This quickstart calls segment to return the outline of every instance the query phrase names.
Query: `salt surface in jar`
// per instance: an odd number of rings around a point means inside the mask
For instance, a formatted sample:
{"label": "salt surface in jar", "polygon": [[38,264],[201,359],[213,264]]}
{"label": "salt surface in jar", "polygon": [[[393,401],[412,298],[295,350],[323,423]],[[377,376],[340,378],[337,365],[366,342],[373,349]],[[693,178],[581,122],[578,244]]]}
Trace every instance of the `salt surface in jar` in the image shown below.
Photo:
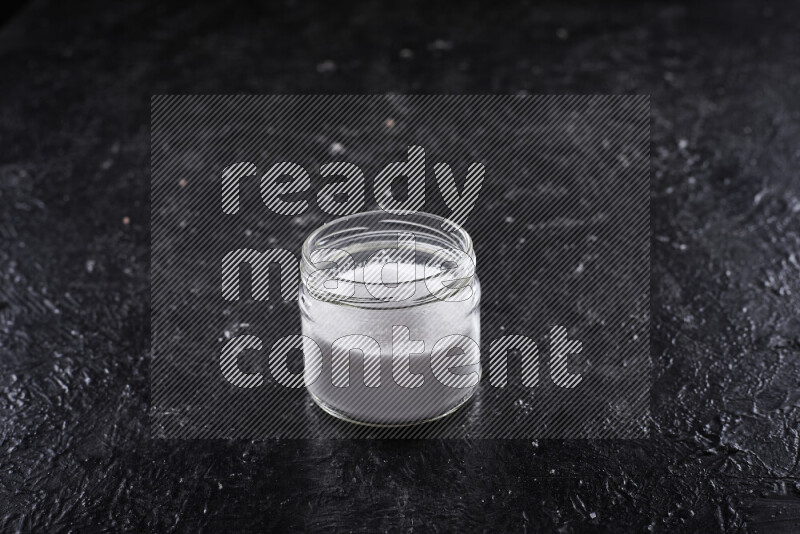
{"label": "salt surface in jar", "polygon": [[348,421],[377,425],[404,425],[428,421],[449,414],[471,398],[480,380],[480,286],[475,270],[475,258],[470,237],[464,230],[446,219],[428,214],[398,215],[377,211],[344,217],[319,228],[308,237],[302,250],[300,302],[305,360],[304,379],[312,398],[326,411]]}

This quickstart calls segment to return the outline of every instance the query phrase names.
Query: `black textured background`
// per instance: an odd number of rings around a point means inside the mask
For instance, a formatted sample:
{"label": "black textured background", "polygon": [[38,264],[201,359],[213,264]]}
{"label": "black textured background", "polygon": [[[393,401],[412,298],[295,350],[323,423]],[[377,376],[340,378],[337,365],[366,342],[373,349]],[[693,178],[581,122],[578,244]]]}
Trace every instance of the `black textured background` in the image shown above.
{"label": "black textured background", "polygon": [[[714,531],[795,532],[800,521],[800,297],[800,185],[797,174],[800,146],[800,9],[789,3],[723,2],[690,7],[667,2],[646,4],[462,3],[447,9],[423,2],[398,8],[376,2],[357,5],[297,0],[265,6],[222,4],[175,8],[158,3],[32,2],[10,16],[0,31],[0,426],[0,529],[11,531],[179,530],[440,531]],[[647,93],[652,95],[652,342],[653,372],[651,439],[638,441],[232,441],[151,441],[148,437],[148,203],[149,99],[157,93]]]}

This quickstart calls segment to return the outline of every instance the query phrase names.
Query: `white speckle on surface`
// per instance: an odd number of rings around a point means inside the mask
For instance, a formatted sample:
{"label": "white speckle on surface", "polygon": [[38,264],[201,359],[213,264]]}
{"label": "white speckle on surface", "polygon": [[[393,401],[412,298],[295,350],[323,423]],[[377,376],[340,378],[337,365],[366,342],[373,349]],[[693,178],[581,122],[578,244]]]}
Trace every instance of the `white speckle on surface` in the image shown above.
{"label": "white speckle on surface", "polygon": [[92,273],[94,270],[96,264],[94,260],[92,259],[88,259],[85,264],[85,268],[88,273]]}
{"label": "white speckle on surface", "polygon": [[443,51],[452,50],[453,46],[452,41],[441,39],[437,39],[427,46],[430,50],[434,50]]}
{"label": "white speckle on surface", "polygon": [[52,312],[57,315],[61,313],[60,311],[53,302],[48,299],[44,299],[43,303],[44,303],[47,308]]}
{"label": "white speckle on surface", "polygon": [[413,59],[414,57],[414,53],[411,49],[405,48],[404,48],[400,50],[399,54],[402,59]]}
{"label": "white speckle on surface", "polygon": [[335,62],[331,60],[326,60],[316,65],[316,69],[318,73],[328,73],[333,72],[337,70],[337,66]]}
{"label": "white speckle on surface", "polygon": [[337,142],[335,142],[330,145],[330,153],[335,156],[344,152],[344,148],[342,144]]}
{"label": "white speckle on surface", "polygon": [[556,31],[556,36],[561,40],[565,40],[569,38],[569,33],[567,29],[562,27]]}
{"label": "white speckle on surface", "polygon": [[687,148],[688,146],[688,141],[685,139],[680,139],[678,143],[678,147],[682,150]]}

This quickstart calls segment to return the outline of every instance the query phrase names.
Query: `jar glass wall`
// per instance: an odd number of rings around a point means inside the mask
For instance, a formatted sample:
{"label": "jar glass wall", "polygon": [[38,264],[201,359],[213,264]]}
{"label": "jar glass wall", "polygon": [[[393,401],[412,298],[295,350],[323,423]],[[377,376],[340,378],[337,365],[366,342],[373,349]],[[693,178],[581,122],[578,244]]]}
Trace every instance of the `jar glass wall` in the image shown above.
{"label": "jar glass wall", "polygon": [[305,348],[305,385],[316,402],[326,411],[348,421],[377,425],[406,425],[432,420],[453,412],[471,398],[480,380],[480,286],[475,270],[475,256],[469,234],[449,220],[422,212],[402,216],[377,210],[345,217],[331,222],[313,232],[304,242],[301,264],[300,310],[306,343],[315,342],[318,348]]}

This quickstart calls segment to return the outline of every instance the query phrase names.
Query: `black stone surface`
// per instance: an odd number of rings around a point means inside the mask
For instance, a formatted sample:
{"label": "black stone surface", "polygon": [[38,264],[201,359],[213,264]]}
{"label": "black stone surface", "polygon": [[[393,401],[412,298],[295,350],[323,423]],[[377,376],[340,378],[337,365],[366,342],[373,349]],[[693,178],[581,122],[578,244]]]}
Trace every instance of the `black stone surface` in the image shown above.
{"label": "black stone surface", "polygon": [[[422,2],[395,7],[376,2],[360,4],[293,1],[264,5],[196,5],[177,9],[162,3],[36,2],[26,5],[0,29],[0,147],[0,530],[7,531],[476,531],[717,531],[796,532],[800,523],[800,209],[800,10],[794,5],[733,2],[696,6],[675,4],[460,3],[446,9]],[[652,95],[652,437],[638,441],[151,441],[148,436],[148,204],[149,98],[155,93],[647,93]]]}

